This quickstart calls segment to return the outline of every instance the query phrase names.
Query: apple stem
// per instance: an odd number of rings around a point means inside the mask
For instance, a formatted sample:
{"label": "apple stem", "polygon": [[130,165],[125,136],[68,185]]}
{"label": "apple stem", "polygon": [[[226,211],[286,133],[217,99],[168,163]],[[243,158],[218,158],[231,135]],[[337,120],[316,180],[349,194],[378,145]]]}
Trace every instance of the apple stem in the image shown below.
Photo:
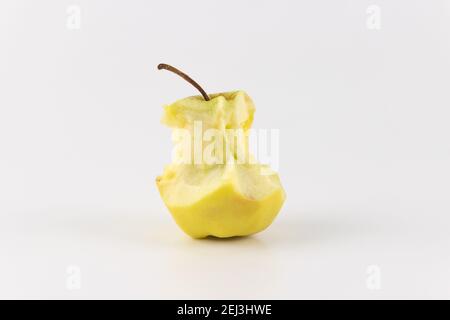
{"label": "apple stem", "polygon": [[160,64],[157,66],[158,70],[162,70],[162,69],[170,71],[176,74],[181,77],[195,87],[201,94],[206,101],[209,101],[210,99],[208,95],[199,84],[186,74],[178,69],[174,67],[167,64]]}

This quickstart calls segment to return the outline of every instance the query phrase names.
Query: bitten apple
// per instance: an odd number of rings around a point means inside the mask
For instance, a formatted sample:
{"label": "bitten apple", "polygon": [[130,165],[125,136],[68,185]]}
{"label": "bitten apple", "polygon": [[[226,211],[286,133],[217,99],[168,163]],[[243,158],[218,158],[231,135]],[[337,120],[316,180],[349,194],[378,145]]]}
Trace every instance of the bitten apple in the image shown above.
{"label": "bitten apple", "polygon": [[[209,236],[222,237],[245,236],[262,231],[270,225],[280,210],[285,200],[285,193],[281,185],[278,175],[267,166],[257,163],[248,151],[248,132],[252,124],[255,107],[250,97],[244,91],[239,91],[207,95],[202,88],[190,78],[179,70],[167,65],[159,65],[158,69],[167,69],[180,75],[199,89],[202,95],[185,98],[165,107],[162,122],[175,130],[182,129],[190,135],[190,146],[195,143],[196,123],[202,123],[200,134],[204,135],[207,130],[215,130],[215,139],[222,139],[215,151],[209,154],[213,161],[195,162],[195,147],[184,151],[183,159],[192,161],[178,162],[167,165],[162,175],[155,179],[158,189],[165,204],[182,230],[195,239]],[[237,139],[228,133],[241,130],[243,139]],[[202,145],[198,150],[203,158],[207,145]]]}

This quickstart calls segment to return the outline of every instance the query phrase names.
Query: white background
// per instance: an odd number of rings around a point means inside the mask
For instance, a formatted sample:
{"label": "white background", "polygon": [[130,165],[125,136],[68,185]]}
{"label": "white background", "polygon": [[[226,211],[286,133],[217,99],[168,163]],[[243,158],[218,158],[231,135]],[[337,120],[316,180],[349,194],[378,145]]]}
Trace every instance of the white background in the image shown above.
{"label": "white background", "polygon": [[[0,298],[450,298],[450,108],[450,0],[311,1],[197,1],[94,0],[65,1],[0,0]],[[244,89],[253,97],[257,108],[255,128],[280,129],[280,174],[288,198],[278,218],[267,231],[252,237],[230,240],[193,240],[184,235],[173,222],[158,193],[154,181],[171,157],[170,131],[159,123],[163,105],[197,92],[173,74],[155,71],[159,62],[172,63],[193,76],[210,92]],[[81,8],[81,29],[67,29],[67,7],[73,3]],[[378,5],[381,11],[380,30],[367,28],[368,5]],[[369,285],[373,275],[366,272],[372,264],[382,273],[380,290]],[[80,289],[69,286],[71,266],[80,271]]]}

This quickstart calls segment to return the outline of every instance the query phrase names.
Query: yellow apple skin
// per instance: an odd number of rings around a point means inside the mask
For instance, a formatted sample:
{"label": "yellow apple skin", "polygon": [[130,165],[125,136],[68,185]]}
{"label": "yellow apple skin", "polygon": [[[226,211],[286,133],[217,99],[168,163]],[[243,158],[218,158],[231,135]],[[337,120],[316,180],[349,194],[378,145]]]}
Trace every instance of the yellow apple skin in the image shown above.
{"label": "yellow apple skin", "polygon": [[[207,195],[200,200],[187,206],[173,206],[166,202],[168,208],[176,222],[185,233],[194,238],[204,238],[208,236],[223,238],[238,236],[247,236],[261,231],[267,228],[274,220],[283,205],[285,198],[285,194],[282,188],[277,189],[272,193],[261,199],[255,200],[247,198],[238,192],[231,181],[220,186],[218,189]],[[159,177],[157,181],[158,188],[163,199],[165,198],[164,188]]]}

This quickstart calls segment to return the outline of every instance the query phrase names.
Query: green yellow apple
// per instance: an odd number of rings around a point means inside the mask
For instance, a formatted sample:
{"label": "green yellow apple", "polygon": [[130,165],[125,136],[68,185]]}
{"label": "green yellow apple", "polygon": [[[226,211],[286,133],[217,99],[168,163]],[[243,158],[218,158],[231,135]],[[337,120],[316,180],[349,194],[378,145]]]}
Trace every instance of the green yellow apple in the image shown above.
{"label": "green yellow apple", "polygon": [[[183,231],[193,238],[203,238],[209,236],[222,237],[247,236],[264,230],[273,222],[285,200],[285,194],[278,175],[267,166],[259,164],[248,151],[248,133],[253,121],[255,107],[250,97],[243,91],[206,95],[189,97],[165,106],[162,122],[174,130],[180,130],[188,135],[188,139],[181,139],[186,145],[179,147],[173,162],[165,167],[163,174],[156,179],[156,183],[163,200],[176,222]],[[214,135],[207,144],[204,139],[196,140],[198,135],[203,137],[213,129]],[[231,133],[241,131],[241,139]],[[215,146],[210,153],[206,152],[211,145]],[[195,146],[198,141],[204,142],[201,146]]]}

